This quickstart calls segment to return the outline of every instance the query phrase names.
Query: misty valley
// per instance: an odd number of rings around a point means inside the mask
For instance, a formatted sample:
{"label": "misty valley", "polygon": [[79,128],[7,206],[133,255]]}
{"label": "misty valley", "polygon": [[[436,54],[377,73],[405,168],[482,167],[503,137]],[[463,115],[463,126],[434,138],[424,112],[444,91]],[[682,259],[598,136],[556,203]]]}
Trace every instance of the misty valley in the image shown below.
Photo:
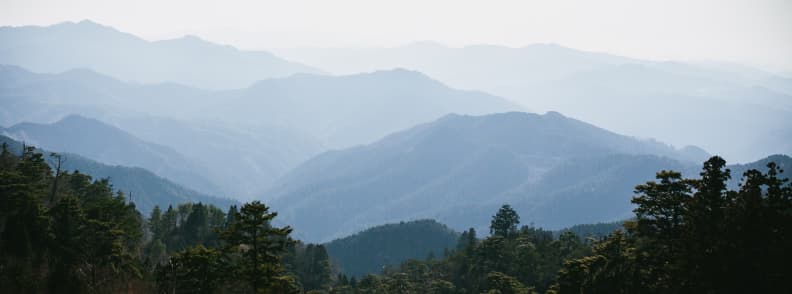
{"label": "misty valley", "polygon": [[310,47],[248,50],[191,36],[154,41],[86,19],[43,26],[0,26],[0,293],[658,293],[792,293],[792,181],[792,75],[743,65],[652,60],[581,50],[554,44],[536,44],[518,48],[492,45],[447,46],[429,41],[379,48]]}

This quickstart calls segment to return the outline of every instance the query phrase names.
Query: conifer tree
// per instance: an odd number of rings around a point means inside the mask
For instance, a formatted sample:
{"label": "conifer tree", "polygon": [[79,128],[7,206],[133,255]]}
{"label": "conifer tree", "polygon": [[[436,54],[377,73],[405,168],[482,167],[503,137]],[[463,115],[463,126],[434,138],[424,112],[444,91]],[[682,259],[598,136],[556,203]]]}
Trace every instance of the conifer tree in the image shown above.
{"label": "conifer tree", "polygon": [[493,216],[490,227],[490,234],[507,238],[515,237],[517,233],[517,226],[520,222],[519,215],[512,209],[510,205],[504,204],[494,216]]}
{"label": "conifer tree", "polygon": [[255,293],[278,293],[277,291],[297,292],[299,290],[284,273],[280,260],[280,254],[284,251],[289,240],[288,236],[293,230],[289,227],[279,228],[272,226],[271,222],[278,214],[274,212],[270,212],[267,206],[257,201],[243,205],[238,213],[234,216],[235,220],[231,225],[222,232],[221,237],[229,246],[228,250],[241,253],[243,257],[238,272],[244,276]]}

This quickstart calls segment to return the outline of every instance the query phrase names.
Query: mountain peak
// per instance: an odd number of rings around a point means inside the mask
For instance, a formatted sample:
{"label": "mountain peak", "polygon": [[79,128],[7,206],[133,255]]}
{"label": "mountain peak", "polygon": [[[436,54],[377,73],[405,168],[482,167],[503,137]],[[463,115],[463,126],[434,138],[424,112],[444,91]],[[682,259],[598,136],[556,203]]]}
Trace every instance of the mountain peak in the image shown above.
{"label": "mountain peak", "polygon": [[547,111],[543,116],[550,118],[568,118],[559,112],[553,111]]}
{"label": "mountain peak", "polygon": [[110,26],[108,26],[86,19],[76,22],[69,21],[60,23],[49,26],[53,28],[72,29],[76,30],[80,33],[85,33],[92,32],[97,33],[101,32],[114,33],[121,33],[120,31]]}
{"label": "mountain peak", "polygon": [[89,20],[76,22],[64,22],[49,26],[4,27],[0,31],[0,48],[3,52],[1,63],[13,64],[37,72],[61,72],[76,68],[89,68],[123,81],[151,84],[172,82],[205,89],[237,89],[246,87],[259,80],[270,78],[284,77],[300,72],[321,72],[316,68],[279,58],[266,51],[245,51],[227,45],[214,43],[190,35],[177,39],[158,41],[150,41]]}
{"label": "mountain peak", "polygon": [[216,45],[200,37],[195,35],[187,34],[177,38],[159,41],[162,42],[172,42],[176,43],[193,44],[197,44],[202,45],[207,44]]}
{"label": "mountain peak", "polygon": [[90,118],[88,118],[78,114],[70,114],[60,119],[57,123],[65,123],[83,121],[99,122],[100,121]]}
{"label": "mountain peak", "polygon": [[95,22],[88,19],[84,19],[76,23],[77,25],[86,26],[93,26],[104,27],[108,27]]}
{"label": "mountain peak", "polygon": [[76,114],[71,114],[62,118],[56,122],[52,124],[54,126],[81,129],[84,130],[96,129],[97,127],[104,128],[114,128],[98,120]]}
{"label": "mountain peak", "polygon": [[372,72],[353,75],[351,76],[363,77],[380,78],[384,80],[388,80],[396,82],[413,81],[425,82],[429,82],[439,84],[443,84],[438,81],[432,78],[421,72],[410,69],[399,67],[383,70],[377,70]]}

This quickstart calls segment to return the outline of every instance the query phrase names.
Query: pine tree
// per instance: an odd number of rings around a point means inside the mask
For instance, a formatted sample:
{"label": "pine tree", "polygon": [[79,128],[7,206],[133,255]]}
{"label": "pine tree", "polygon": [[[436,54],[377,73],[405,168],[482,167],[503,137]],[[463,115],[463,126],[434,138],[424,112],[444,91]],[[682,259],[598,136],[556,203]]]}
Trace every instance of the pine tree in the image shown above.
{"label": "pine tree", "polygon": [[513,237],[517,235],[517,226],[520,222],[519,215],[512,209],[510,205],[504,204],[499,210],[493,217],[490,227],[490,234],[507,238]]}
{"label": "pine tree", "polygon": [[298,292],[298,287],[294,284],[290,284],[288,278],[284,276],[280,260],[280,253],[284,251],[289,240],[288,236],[293,230],[289,227],[279,228],[271,226],[271,222],[278,214],[274,212],[270,212],[268,207],[260,202],[256,201],[244,205],[234,217],[235,221],[226,229],[222,232],[221,237],[229,246],[228,250],[241,253],[243,257],[239,266],[239,273],[244,276],[255,293],[273,293],[275,289],[279,291]]}
{"label": "pine tree", "polygon": [[170,260],[169,264],[158,267],[157,284],[161,292],[170,293],[174,292],[183,293],[214,293],[221,285],[225,277],[226,268],[222,261],[221,253],[214,249],[208,248],[198,245],[198,246],[187,248],[173,255]]}

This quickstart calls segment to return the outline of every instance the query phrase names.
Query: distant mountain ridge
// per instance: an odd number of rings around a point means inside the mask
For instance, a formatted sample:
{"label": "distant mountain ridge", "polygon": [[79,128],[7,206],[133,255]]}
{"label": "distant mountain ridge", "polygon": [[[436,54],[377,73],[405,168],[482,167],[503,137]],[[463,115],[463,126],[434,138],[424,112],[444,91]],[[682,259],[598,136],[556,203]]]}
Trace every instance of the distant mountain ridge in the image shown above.
{"label": "distant mountain ridge", "polygon": [[[171,205],[176,206],[181,203],[192,202],[201,202],[211,204],[223,208],[237,203],[229,199],[213,197],[189,189],[158,176],[143,168],[121,166],[117,165],[107,165],[91,160],[79,155],[52,150],[36,149],[42,152],[50,165],[54,166],[54,160],[48,156],[48,152],[57,152],[63,155],[64,160],[62,169],[68,171],[77,171],[91,176],[94,180],[109,178],[110,182],[114,189],[122,191],[131,198],[137,208],[144,216],[148,216],[155,204],[164,209]],[[0,142],[8,144],[11,151],[17,153],[21,152],[22,143],[5,136],[0,135]]]}
{"label": "distant mountain ridge", "polygon": [[198,166],[191,160],[167,147],[141,140],[117,128],[105,124],[97,120],[75,115],[71,115],[51,124],[21,123],[8,128],[0,129],[0,133],[19,141],[24,141],[28,143],[45,149],[73,153],[111,165],[121,165],[133,167],[141,167],[185,186],[200,190],[206,193],[218,193],[222,192],[205,177],[205,167]]}
{"label": "distant mountain ridge", "polygon": [[272,182],[299,163],[320,152],[371,142],[389,134],[435,119],[449,113],[480,114],[517,110],[521,108],[500,98],[483,93],[451,89],[417,72],[397,70],[336,77],[305,74],[260,81],[248,88],[238,90],[208,91],[175,84],[142,85],[122,82],[89,70],[74,70],[59,74],[37,74],[15,66],[0,66],[0,124],[9,125],[25,122],[49,123],[72,114],[95,118],[122,129],[142,139],[167,146],[209,168],[224,192],[246,199],[267,189]]}
{"label": "distant mountain ridge", "polygon": [[[279,55],[314,65],[334,74],[345,74],[400,67],[417,70],[454,88],[480,90],[519,103],[532,112],[557,111],[619,133],[652,138],[678,145],[693,144],[740,162],[747,162],[767,154],[792,152],[792,79],[786,76],[736,64],[694,63],[643,60],[575,49],[555,44],[534,44],[517,48],[489,45],[450,47],[430,42],[421,42],[402,46],[383,48],[297,48],[276,50]],[[734,142],[732,133],[741,133],[744,139]]]}
{"label": "distant mountain ridge", "polygon": [[36,26],[0,27],[0,64],[12,64],[43,72],[60,72],[77,68],[89,68],[123,80],[147,83],[175,82],[201,88],[216,89],[243,88],[258,80],[274,77],[283,77],[298,73],[321,73],[316,68],[282,59],[266,51],[242,51],[230,46],[211,43],[193,36],[188,36],[176,39],[151,42],[107,26],[86,20],[75,23],[66,22],[44,27]]}
{"label": "distant mountain ridge", "polygon": [[261,81],[246,89],[234,92],[232,96],[224,100],[216,100],[205,109],[205,113],[214,113],[216,120],[225,117],[234,117],[241,122],[254,123],[265,119],[268,124],[293,127],[312,135],[333,149],[342,148],[372,142],[394,132],[409,128],[417,124],[431,121],[449,113],[470,114],[482,114],[521,110],[522,108],[499,97],[476,91],[463,91],[450,88],[419,72],[401,69],[395,69],[342,76],[327,76],[304,74],[296,75],[288,78],[272,79]]}
{"label": "distant mountain ridge", "polygon": [[[595,194],[610,200],[597,206],[614,208],[590,214],[577,216],[544,214],[526,216],[540,227],[558,228],[575,224],[622,219],[629,213],[629,196],[635,183],[651,179],[660,168],[692,166],[694,161],[703,161],[709,154],[695,148],[679,150],[664,144],[622,136],[552,112],[544,115],[525,113],[507,113],[478,116],[451,115],[389,136],[373,144],[324,153],[304,163],[285,176],[264,196],[284,217],[283,222],[292,224],[301,238],[321,241],[377,224],[421,218],[434,218],[458,230],[483,224],[489,217],[486,212],[495,211],[504,201],[522,209],[542,210],[543,205],[563,196],[589,190],[592,184],[610,191]],[[559,177],[575,176],[565,182]],[[585,167],[587,172],[576,172]]]}

